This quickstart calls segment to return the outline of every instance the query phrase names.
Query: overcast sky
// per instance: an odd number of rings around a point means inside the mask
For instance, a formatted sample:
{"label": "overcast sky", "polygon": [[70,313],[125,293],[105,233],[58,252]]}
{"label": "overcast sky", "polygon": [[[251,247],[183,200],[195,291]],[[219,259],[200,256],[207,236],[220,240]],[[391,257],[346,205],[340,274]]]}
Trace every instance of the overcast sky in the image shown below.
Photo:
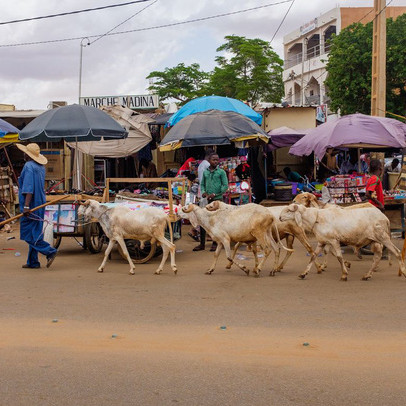
{"label": "overcast sky", "polygon": [[[213,68],[217,47],[223,43],[224,36],[233,34],[270,41],[290,4],[290,2],[244,13],[178,26],[104,37],[83,49],[82,96],[145,94],[149,83],[145,78],[153,70],[162,70],[182,62],[189,64],[197,61],[205,71]],[[78,101],[79,91],[80,39],[71,41],[33,45],[6,47],[4,45],[82,37],[105,33],[154,1],[74,15],[13,24],[0,25],[0,103],[14,104],[17,109],[46,109],[50,100],[64,100],[70,104]],[[112,32],[126,31],[215,15],[283,1],[279,0],[159,0]],[[63,2],[59,0],[2,0],[0,23],[14,20],[122,3],[129,0],[72,0]],[[282,37],[296,29],[302,24],[337,6],[372,6],[374,0],[296,0],[272,44],[282,58]],[[390,6],[406,6],[406,0],[393,0]],[[97,38],[90,38],[91,43]]]}

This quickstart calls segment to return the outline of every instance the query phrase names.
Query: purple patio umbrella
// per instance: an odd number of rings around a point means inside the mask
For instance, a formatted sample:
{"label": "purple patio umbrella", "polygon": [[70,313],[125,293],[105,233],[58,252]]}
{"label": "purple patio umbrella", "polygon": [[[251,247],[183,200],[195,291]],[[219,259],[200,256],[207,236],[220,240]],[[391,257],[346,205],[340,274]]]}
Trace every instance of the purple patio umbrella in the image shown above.
{"label": "purple patio umbrella", "polygon": [[296,130],[285,126],[283,126],[270,131],[267,133],[272,137],[267,145],[268,151],[272,151],[284,147],[292,146],[293,145],[302,138],[304,137],[309,130]]}
{"label": "purple patio umbrella", "polygon": [[290,148],[289,153],[298,156],[310,155],[313,151],[318,159],[322,159],[325,154],[327,148],[349,147],[352,148],[383,148],[387,147],[400,148],[406,148],[406,124],[394,119],[357,114],[353,114],[341,117],[334,121],[329,121],[309,131],[302,139],[297,142]]}

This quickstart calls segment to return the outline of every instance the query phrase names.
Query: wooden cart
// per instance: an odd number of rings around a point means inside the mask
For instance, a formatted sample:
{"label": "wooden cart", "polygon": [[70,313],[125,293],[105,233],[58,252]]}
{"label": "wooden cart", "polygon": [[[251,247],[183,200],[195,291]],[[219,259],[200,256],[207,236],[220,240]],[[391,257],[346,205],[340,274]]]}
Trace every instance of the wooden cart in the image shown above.
{"label": "wooden cart", "polygon": [[[109,202],[109,193],[110,183],[162,183],[167,184],[168,192],[169,217],[174,235],[178,235],[180,239],[181,231],[181,224],[179,219],[174,210],[174,197],[172,187],[174,183],[182,183],[182,192],[180,198],[180,202],[182,206],[185,204],[185,194],[187,183],[187,178],[106,178],[106,186],[103,197],[103,202]],[[155,244],[146,243],[142,249],[141,244],[139,240],[125,240],[128,251],[134,263],[146,263],[155,256],[162,254],[162,249]],[[119,251],[122,257],[125,258],[124,254],[119,246]],[[136,201],[143,201],[142,198],[137,198]]]}
{"label": "wooden cart", "polygon": [[[54,229],[54,247],[58,248],[60,245],[63,237],[83,238],[82,247],[92,253],[99,253],[102,249],[103,245],[106,240],[103,230],[98,222],[93,222],[89,224],[84,224],[84,220],[79,219],[78,214],[79,201],[89,199],[101,201],[101,197],[80,194],[78,195],[69,195],[63,202],[59,202],[54,205],[50,204],[47,208],[47,212],[51,212],[52,220],[55,224]],[[74,220],[74,223],[68,222],[63,222],[62,217],[69,211],[70,218]],[[61,196],[58,195],[47,195],[47,202],[51,202]]]}

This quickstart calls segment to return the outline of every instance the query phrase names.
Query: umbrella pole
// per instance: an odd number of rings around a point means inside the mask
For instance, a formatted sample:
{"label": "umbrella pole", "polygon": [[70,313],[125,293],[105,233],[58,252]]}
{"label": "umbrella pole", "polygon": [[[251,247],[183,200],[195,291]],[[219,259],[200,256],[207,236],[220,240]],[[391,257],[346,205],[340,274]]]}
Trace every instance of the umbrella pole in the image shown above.
{"label": "umbrella pole", "polygon": [[78,141],[76,136],[76,149],[75,153],[76,157],[76,164],[77,166],[76,170],[77,182],[77,186],[78,190],[81,190],[81,176],[79,164],[79,158]]}
{"label": "umbrella pole", "polygon": [[361,173],[361,162],[360,158],[361,154],[361,149],[359,148],[357,148],[358,160],[358,173]]}

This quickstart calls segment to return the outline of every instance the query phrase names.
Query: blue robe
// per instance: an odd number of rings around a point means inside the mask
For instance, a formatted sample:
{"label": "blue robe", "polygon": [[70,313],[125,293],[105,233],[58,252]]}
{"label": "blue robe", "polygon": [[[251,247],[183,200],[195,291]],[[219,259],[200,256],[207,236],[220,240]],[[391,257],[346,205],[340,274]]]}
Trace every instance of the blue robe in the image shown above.
{"label": "blue robe", "polygon": [[[20,239],[26,241],[29,245],[29,250],[27,264],[29,267],[36,268],[41,267],[38,258],[38,251],[48,258],[54,254],[57,250],[43,240],[43,222],[45,211],[45,207],[34,212],[27,217],[22,217],[20,224]],[[36,207],[46,202],[44,187],[45,183],[45,170],[44,166],[39,164],[34,161],[28,161],[24,166],[19,179],[19,201],[21,214],[24,209],[26,194],[31,193],[32,197],[30,204],[30,208]]]}

